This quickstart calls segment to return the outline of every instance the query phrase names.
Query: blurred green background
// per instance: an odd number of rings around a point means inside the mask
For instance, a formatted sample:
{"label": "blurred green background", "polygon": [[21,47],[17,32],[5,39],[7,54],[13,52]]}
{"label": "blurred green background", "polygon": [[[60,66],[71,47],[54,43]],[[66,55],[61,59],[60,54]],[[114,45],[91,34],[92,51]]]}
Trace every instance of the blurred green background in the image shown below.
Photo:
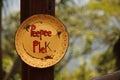
{"label": "blurred green background", "polygon": [[[118,69],[116,63],[118,59],[115,57],[115,53],[114,48],[116,44],[119,39],[120,33],[120,0],[56,0],[56,11],[55,13],[57,18],[59,18],[65,25],[69,34],[69,47],[67,51],[66,55],[55,67],[55,80],[89,80],[92,78],[110,73],[111,73]],[[3,57],[2,59],[3,63],[2,64],[4,72],[4,80],[21,80],[20,69],[20,60],[19,60],[15,49],[14,42],[15,33],[20,23],[20,1],[18,0],[1,0],[3,1],[2,10],[2,53]]]}

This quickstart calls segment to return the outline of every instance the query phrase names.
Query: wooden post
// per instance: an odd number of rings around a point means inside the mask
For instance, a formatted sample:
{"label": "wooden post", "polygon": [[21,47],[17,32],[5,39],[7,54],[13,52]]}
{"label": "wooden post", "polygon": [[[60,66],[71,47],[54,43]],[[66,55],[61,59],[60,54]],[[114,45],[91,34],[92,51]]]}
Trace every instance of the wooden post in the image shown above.
{"label": "wooden post", "polygon": [[114,49],[114,55],[116,59],[116,70],[120,70],[120,37],[116,43],[115,43],[114,47],[113,51]]}
{"label": "wooden post", "polygon": [[[21,22],[22,22],[27,18],[35,14],[46,14],[53,15],[54,17],[55,13],[55,0],[21,0]],[[54,66],[53,66],[49,68],[40,69],[38,68],[34,68],[26,64],[22,61],[22,80],[54,80]]]}
{"label": "wooden post", "polygon": [[1,32],[2,30],[1,23],[2,19],[1,21],[2,17],[1,18],[2,7],[2,0],[0,0],[0,80],[2,80],[3,76],[2,65],[2,54],[1,41]]}

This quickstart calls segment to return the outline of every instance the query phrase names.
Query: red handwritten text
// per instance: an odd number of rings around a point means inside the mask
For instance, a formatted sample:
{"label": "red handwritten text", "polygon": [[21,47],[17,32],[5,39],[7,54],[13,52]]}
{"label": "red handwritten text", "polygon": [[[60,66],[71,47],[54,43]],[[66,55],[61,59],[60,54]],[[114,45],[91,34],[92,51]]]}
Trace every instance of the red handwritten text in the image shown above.
{"label": "red handwritten text", "polygon": [[48,44],[46,41],[44,45],[46,46],[41,46],[41,43],[36,40],[34,41],[33,42],[33,51],[35,54],[36,50],[36,46],[38,51],[39,49],[39,53],[46,53],[49,48],[51,50],[49,46],[50,41]]}
{"label": "red handwritten text", "polygon": [[46,36],[51,37],[51,31],[44,30],[34,31],[36,30],[36,26],[35,25],[31,25],[31,37],[40,37],[40,40],[42,40],[42,36],[48,37]]}
{"label": "red handwritten text", "polygon": [[[44,45],[43,47],[43,43],[41,46],[41,42],[36,40],[34,40],[33,43],[33,52],[35,53],[36,52],[43,53],[47,53],[48,49],[51,50],[49,46],[50,42],[46,42],[45,40]],[[31,31],[30,36],[33,37],[40,37],[40,40],[42,40],[43,36],[46,37],[51,37],[51,33],[53,32],[49,31],[40,29],[42,30],[36,30],[36,26],[35,25],[31,25]]]}

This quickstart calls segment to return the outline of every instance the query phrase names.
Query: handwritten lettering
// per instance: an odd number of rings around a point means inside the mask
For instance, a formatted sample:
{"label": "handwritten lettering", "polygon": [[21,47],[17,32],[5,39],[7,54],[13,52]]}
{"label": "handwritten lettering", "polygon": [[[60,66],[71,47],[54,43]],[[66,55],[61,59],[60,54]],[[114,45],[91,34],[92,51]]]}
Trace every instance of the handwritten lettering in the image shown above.
{"label": "handwritten lettering", "polygon": [[[36,40],[34,40],[33,43],[33,52],[35,53],[36,52],[43,53],[47,53],[48,49],[51,51],[52,51],[49,45],[50,45],[50,42],[45,41],[44,43],[44,47],[42,44],[41,46],[41,42]],[[52,32],[51,31],[43,30],[36,30],[36,26],[35,25],[31,25],[31,31],[30,36],[33,37],[39,37],[41,41],[43,37],[51,37]]]}
{"label": "handwritten lettering", "polygon": [[36,26],[35,25],[31,25],[31,37],[40,37],[40,40],[42,40],[42,36],[48,37],[46,36],[51,37],[51,33],[53,32],[45,30],[34,31],[36,30]]}
{"label": "handwritten lettering", "polygon": [[[39,53],[47,53],[48,49],[51,50],[49,46],[50,41],[49,43],[47,42],[44,43],[44,46],[41,46],[41,43],[39,41],[35,40],[34,42],[33,40],[33,50],[34,54],[36,51],[36,49],[39,50]],[[38,48],[36,48],[36,47],[37,47]]]}

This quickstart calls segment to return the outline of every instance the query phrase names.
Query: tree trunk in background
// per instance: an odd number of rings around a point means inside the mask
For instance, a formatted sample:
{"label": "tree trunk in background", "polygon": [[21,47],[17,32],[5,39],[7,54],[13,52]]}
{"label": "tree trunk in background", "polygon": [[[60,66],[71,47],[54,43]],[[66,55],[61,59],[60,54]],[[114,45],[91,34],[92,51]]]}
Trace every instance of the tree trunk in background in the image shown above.
{"label": "tree trunk in background", "polygon": [[[54,17],[55,13],[55,0],[21,0],[21,22],[22,22],[27,18],[35,14],[46,14],[53,15]],[[34,68],[26,64],[22,61],[22,80],[54,80],[54,66],[47,68],[44,69]]]}
{"label": "tree trunk in background", "polygon": [[12,77],[19,71],[20,65],[20,58],[17,56],[11,69],[10,72],[7,73],[3,79],[4,80],[8,80]]}
{"label": "tree trunk in background", "polygon": [[114,46],[114,52],[116,60],[116,70],[120,70],[120,37]]}
{"label": "tree trunk in background", "polygon": [[2,8],[2,0],[0,0],[0,80],[2,80],[3,76],[2,65],[2,51],[1,46],[2,48],[1,43],[1,33],[2,29],[1,25],[2,17],[1,18],[2,14],[1,16]]}

